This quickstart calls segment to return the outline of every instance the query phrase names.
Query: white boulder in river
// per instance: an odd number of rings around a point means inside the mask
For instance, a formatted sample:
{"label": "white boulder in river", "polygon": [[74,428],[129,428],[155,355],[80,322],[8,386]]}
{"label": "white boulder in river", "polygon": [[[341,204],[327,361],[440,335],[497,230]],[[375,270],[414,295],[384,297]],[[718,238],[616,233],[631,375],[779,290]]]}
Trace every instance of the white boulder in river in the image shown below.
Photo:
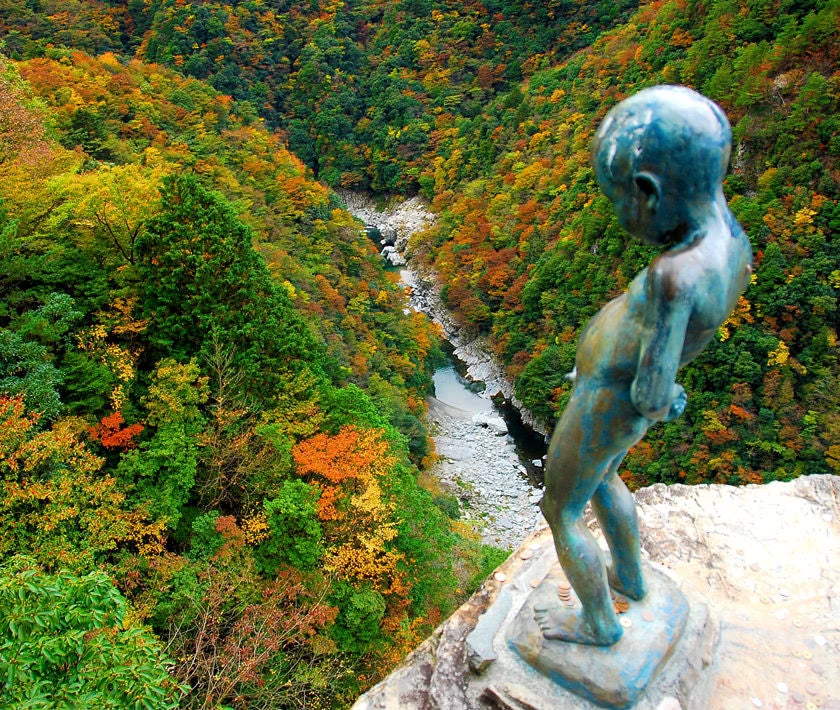
{"label": "white boulder in river", "polygon": [[472,422],[477,425],[485,427],[489,429],[500,436],[508,433],[508,428],[505,422],[501,417],[485,412],[478,412],[472,416]]}
{"label": "white boulder in river", "polygon": [[385,246],[381,252],[381,256],[389,263],[393,266],[402,266],[406,264],[406,260],[397,250],[396,246]]}

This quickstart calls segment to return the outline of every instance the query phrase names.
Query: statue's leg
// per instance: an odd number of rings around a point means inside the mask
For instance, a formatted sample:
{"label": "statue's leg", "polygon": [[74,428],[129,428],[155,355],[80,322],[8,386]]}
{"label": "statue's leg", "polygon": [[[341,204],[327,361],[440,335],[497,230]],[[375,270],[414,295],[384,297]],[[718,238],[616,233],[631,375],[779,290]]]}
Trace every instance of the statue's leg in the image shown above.
{"label": "statue's leg", "polygon": [[612,565],[609,571],[610,585],[618,591],[637,601],[646,595],[646,585],[642,574],[637,509],[632,495],[616,472],[626,453],[625,451],[611,462],[608,474],[596,491],[591,500],[593,510],[598,520],[612,555]]}
{"label": "statue's leg", "polygon": [[608,584],[605,564],[598,545],[581,518],[572,520],[561,517],[558,521],[551,522],[551,527],[560,563],[571,585],[581,601],[582,609],[580,614],[560,613],[559,602],[551,608],[535,609],[535,616],[546,638],[597,645],[611,645],[620,638],[622,631],[614,612]]}
{"label": "statue's leg", "polygon": [[[598,465],[598,452],[594,452],[584,445],[579,419],[573,416],[569,406],[555,433],[548,456],[545,479],[545,494],[541,503],[541,508],[551,528],[559,561],[570,583],[582,603],[582,616],[560,606],[559,601],[552,608],[535,609],[535,616],[546,638],[598,645],[610,645],[620,638],[622,629],[616,617],[611,599],[605,564],[598,544],[583,521],[583,509],[597,489],[607,472],[606,464]],[[568,445],[575,441],[579,445]]]}

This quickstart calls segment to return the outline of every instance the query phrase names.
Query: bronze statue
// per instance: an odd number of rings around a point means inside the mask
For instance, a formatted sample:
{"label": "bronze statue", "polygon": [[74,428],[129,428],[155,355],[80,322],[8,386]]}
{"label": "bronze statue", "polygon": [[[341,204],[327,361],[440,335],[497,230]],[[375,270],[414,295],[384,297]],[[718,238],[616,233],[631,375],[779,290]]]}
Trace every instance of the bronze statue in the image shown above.
{"label": "bronze statue", "polygon": [[[542,511],[550,524],[560,564],[581,602],[583,611],[556,606],[534,610],[545,638],[605,646],[615,643],[623,634],[611,601],[610,587],[632,599],[643,599],[647,588],[642,573],[635,500],[616,472],[629,448],[638,442],[654,422],[675,420],[686,408],[686,391],[675,380],[679,368],[698,356],[730,313],[750,279],[753,261],[750,243],[728,207],[721,187],[730,155],[731,131],[725,115],[716,104],[686,87],[656,85],[621,102],[606,116],[593,141],[592,161],[598,183],[614,205],[620,223],[633,236],[666,249],[632,281],[626,293],[605,305],[580,334],[576,355],[574,392],[553,433],[547,460]],[[608,543],[613,561],[608,571],[597,543],[583,522],[583,510],[589,500]]]}

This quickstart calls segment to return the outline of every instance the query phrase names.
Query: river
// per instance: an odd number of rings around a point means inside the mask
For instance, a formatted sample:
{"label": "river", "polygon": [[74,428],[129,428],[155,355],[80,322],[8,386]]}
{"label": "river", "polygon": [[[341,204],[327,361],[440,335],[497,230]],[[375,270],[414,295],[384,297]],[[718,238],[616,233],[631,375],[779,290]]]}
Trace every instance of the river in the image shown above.
{"label": "river", "polygon": [[534,487],[541,487],[543,478],[542,466],[547,447],[544,435],[537,432],[524,423],[518,411],[508,400],[494,399],[479,394],[484,388],[484,382],[472,381],[465,376],[467,365],[460,361],[450,352],[447,364],[437,369],[433,376],[436,399],[446,405],[474,414],[483,413],[499,417],[505,422],[508,433],[513,440],[521,464],[526,470],[529,481]]}
{"label": "river", "polygon": [[[479,345],[459,342],[456,333],[449,363],[434,374],[435,396],[429,398],[427,421],[438,459],[428,472],[443,493],[457,500],[460,519],[471,524],[483,542],[514,550],[542,519],[537,503],[541,498],[542,465],[545,452],[544,437],[524,425],[517,409],[510,404],[511,390],[500,369]],[[341,192],[341,196],[351,213],[365,224],[368,235],[375,240],[383,236],[396,246],[383,255],[398,253],[402,255],[411,234],[425,227],[434,217],[419,198],[413,198],[379,209],[372,198],[357,193]],[[426,280],[413,271],[410,262],[401,268],[402,281],[411,289],[410,305],[441,324],[447,335],[454,334],[453,324]],[[471,362],[467,365],[457,356],[464,351]]]}
{"label": "river", "polygon": [[474,413],[495,411],[492,400],[479,396],[456,371],[455,365],[451,360],[446,366],[438,368],[435,372],[433,378],[436,398],[444,404]]}
{"label": "river", "polygon": [[538,482],[541,459],[528,460],[511,435],[492,401],[471,391],[453,362],[434,373],[435,396],[428,398],[427,424],[433,439],[438,459],[428,472],[443,492],[458,501],[460,518],[473,526],[483,542],[511,550],[517,547],[542,519],[537,505],[542,495]]}

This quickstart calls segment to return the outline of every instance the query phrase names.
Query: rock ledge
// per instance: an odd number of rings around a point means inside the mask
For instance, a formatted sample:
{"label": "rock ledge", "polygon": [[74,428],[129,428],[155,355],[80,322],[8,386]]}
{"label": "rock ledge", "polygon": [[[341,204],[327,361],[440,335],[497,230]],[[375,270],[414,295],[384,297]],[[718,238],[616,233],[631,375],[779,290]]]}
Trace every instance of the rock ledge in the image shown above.
{"label": "rock ledge", "polygon": [[[678,678],[669,664],[662,672],[660,689],[646,693],[633,707],[643,710],[742,710],[746,708],[840,708],[840,476],[814,475],[789,482],[739,488],[715,485],[691,486],[658,484],[637,492],[644,553],[648,563],[675,580],[696,605],[708,605],[714,620],[701,629],[701,649],[688,673]],[[497,625],[520,608],[531,589],[530,580],[550,570],[556,560],[548,529],[543,523],[481,588],[406,659],[403,665],[358,700],[353,710],[450,708],[460,710],[489,707],[546,710],[550,708],[595,708],[588,701],[570,696],[561,701],[540,692],[539,685],[522,679],[498,665],[504,661],[498,643],[471,637],[472,632]],[[468,645],[472,655],[483,653],[487,663],[473,657],[472,666],[488,669],[479,674],[469,670]]]}

